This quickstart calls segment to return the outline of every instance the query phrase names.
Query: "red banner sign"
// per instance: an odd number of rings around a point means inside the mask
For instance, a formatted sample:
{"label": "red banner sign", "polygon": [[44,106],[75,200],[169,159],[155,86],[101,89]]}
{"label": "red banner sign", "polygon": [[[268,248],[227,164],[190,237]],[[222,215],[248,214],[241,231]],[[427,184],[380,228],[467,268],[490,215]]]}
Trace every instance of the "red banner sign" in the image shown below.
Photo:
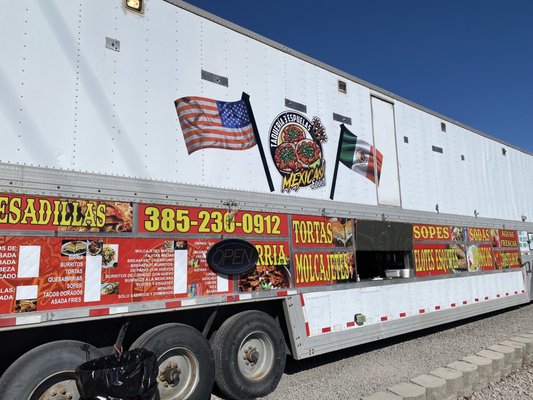
{"label": "red banner sign", "polygon": [[512,230],[494,229],[491,230],[492,241],[493,247],[498,248],[519,248],[518,236],[518,232]]}
{"label": "red banner sign", "polygon": [[93,200],[83,200],[47,198],[34,196],[23,196],[8,194],[0,195],[0,230],[28,230],[32,231],[43,230],[51,230],[85,232],[131,232],[133,223],[132,216],[132,205],[129,203]]}
{"label": "red banner sign", "polygon": [[467,231],[468,241],[471,242],[490,242],[491,240],[490,229],[488,228],[468,228]]}
{"label": "red banner sign", "polygon": [[450,263],[449,260],[454,260],[454,252],[448,252],[445,244],[435,244],[431,245],[423,244],[414,244],[413,249],[415,269],[415,276],[421,276],[440,275],[448,273]]}
{"label": "red banner sign", "polygon": [[494,265],[495,269],[519,268],[521,267],[520,252],[519,250],[493,250],[494,256]]}
{"label": "red banner sign", "polygon": [[448,244],[414,244],[413,249],[416,276],[431,276],[457,272],[476,271],[484,269],[492,269],[492,259],[491,250],[489,245],[469,246],[465,244],[450,243]]}
{"label": "red banner sign", "polygon": [[19,312],[39,311],[96,305],[111,304],[222,294],[233,292],[233,279],[214,273],[205,263],[205,253],[217,241],[213,240],[182,240],[115,238],[85,239],[63,239],[55,237],[0,237],[0,314]]}
{"label": "red banner sign", "polygon": [[153,205],[139,205],[139,232],[154,233],[224,234],[246,235],[250,234],[272,236],[288,236],[288,217],[284,214],[241,211],[234,212],[222,209],[208,209]]}
{"label": "red banner sign", "polygon": [[310,286],[352,281],[355,279],[354,274],[354,261],[352,252],[315,252],[311,253],[303,252],[293,254],[293,268],[295,277],[294,280],[296,286]]}
{"label": "red banner sign", "polygon": [[296,215],[292,217],[292,242],[295,247],[330,247],[334,246],[333,242],[332,223],[328,218],[316,216],[306,216]]}
{"label": "red banner sign", "polygon": [[272,290],[288,288],[292,287],[292,276],[290,264],[290,259],[289,246],[288,242],[253,242],[259,254],[259,259],[256,268],[249,272],[240,276],[238,282],[239,291],[246,292]]}
{"label": "red banner sign", "polygon": [[413,241],[452,241],[452,232],[450,226],[428,225],[415,224],[413,227]]}

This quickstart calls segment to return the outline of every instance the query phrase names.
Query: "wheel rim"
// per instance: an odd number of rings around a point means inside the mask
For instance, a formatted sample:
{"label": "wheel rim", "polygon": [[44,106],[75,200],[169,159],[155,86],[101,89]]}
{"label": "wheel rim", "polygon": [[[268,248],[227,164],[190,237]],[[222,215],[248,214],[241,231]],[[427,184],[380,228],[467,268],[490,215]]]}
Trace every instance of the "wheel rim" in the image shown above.
{"label": "wheel rim", "polygon": [[80,396],[76,384],[74,372],[70,371],[63,371],[52,375],[46,378],[38,384],[29,396],[29,400],[78,400]]}
{"label": "wheel rim", "polygon": [[185,348],[174,348],[162,354],[158,359],[159,363],[158,387],[161,400],[183,400],[188,398],[195,390],[199,382],[199,363],[195,355],[189,350]]}
{"label": "wheel rim", "polygon": [[274,346],[269,336],[263,332],[257,331],[247,335],[241,343],[238,355],[238,366],[241,373],[249,380],[260,380],[268,374],[274,365]]}

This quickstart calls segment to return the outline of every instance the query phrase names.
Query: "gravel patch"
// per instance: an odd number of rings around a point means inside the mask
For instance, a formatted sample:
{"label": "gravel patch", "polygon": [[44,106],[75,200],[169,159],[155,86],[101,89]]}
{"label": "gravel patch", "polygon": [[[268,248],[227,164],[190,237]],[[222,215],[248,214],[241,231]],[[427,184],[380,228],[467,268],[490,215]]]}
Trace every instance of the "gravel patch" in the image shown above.
{"label": "gravel patch", "polygon": [[462,400],[531,400],[533,397],[531,389],[533,386],[533,365],[529,364],[524,366],[518,371],[512,373],[496,383],[491,383],[487,388],[474,392],[471,396],[459,398]]}
{"label": "gravel patch", "polygon": [[[389,387],[448,364],[512,337],[533,330],[533,303],[453,324],[449,324],[436,328],[343,350],[325,355],[299,361],[288,359],[286,369],[278,388],[270,395],[264,398],[270,400],[288,400],[360,399],[375,392],[384,391]],[[517,387],[515,392],[505,389],[510,392],[508,399],[532,399],[519,393],[528,385],[530,389],[533,379],[532,366],[506,377],[510,388]],[[474,396],[483,396],[485,391],[496,390],[497,385],[492,385]],[[472,400],[483,399],[502,399],[501,393],[496,397],[471,397]],[[212,396],[212,400],[225,399],[219,394]]]}

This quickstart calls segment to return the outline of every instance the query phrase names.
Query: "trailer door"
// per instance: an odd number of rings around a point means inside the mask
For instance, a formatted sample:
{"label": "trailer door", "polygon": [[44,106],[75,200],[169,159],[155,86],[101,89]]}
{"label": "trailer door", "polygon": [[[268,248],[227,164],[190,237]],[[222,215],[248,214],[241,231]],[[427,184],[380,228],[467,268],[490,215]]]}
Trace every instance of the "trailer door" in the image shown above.
{"label": "trailer door", "polygon": [[390,206],[401,206],[398,166],[397,159],[396,136],[395,129],[394,108],[393,104],[382,100],[375,97],[371,97],[372,113],[372,121],[374,141],[374,146],[383,156],[378,187],[377,192],[378,204]]}

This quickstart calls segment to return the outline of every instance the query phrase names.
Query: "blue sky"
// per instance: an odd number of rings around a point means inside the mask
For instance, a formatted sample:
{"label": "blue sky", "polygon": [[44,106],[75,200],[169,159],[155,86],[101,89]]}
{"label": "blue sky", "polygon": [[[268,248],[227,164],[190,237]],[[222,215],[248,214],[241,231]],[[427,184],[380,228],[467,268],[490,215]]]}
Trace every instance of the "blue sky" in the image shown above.
{"label": "blue sky", "polygon": [[533,153],[533,0],[340,0],[336,1],[312,0],[278,0],[262,1],[240,0],[189,0],[188,2],[209,12],[421,105],[528,151]]}

